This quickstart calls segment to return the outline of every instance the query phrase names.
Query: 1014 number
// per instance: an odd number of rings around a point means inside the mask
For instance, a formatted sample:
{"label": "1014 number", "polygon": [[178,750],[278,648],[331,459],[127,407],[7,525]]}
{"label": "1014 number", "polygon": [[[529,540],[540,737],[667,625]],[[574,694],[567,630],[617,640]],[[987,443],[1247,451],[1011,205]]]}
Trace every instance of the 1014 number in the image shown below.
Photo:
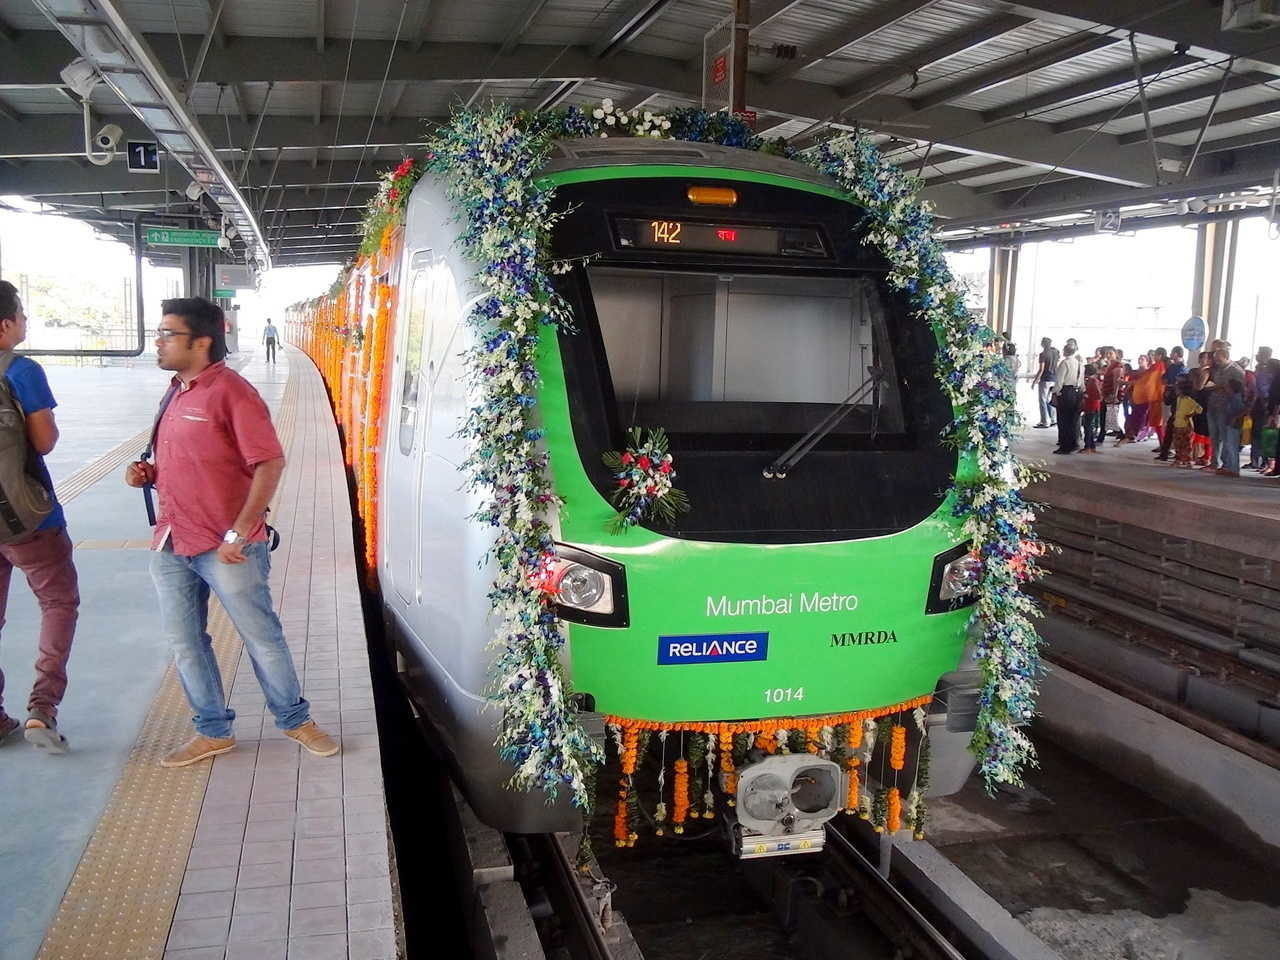
{"label": "1014 number", "polygon": [[803,701],[805,697],[805,692],[803,686],[794,688],[773,688],[764,690],[764,698],[766,703],[777,703],[795,701]]}

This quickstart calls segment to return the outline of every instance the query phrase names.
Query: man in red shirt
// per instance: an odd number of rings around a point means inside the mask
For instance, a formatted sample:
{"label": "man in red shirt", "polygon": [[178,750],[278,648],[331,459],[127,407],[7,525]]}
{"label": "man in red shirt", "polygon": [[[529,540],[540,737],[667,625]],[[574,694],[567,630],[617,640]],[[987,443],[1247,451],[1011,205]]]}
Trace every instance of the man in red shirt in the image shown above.
{"label": "man in red shirt", "polygon": [[229,708],[207,628],[209,592],[216,594],[241,637],[278,728],[315,755],[332,756],[340,745],[312,721],[279,620],[274,611],[268,581],[270,564],[264,515],[284,470],[284,457],[268,411],[256,389],[222,362],[226,352],[223,310],[201,297],[165,300],[156,341],[159,367],[176,373],[157,423],[154,465],[139,460],[128,467],[125,482],[137,488],[153,482],[161,499],[150,570],[160,599],[162,625],[172,647],[179,676],[195,715],[196,737],[160,762],[163,767],[185,766],[232,750],[234,711]]}

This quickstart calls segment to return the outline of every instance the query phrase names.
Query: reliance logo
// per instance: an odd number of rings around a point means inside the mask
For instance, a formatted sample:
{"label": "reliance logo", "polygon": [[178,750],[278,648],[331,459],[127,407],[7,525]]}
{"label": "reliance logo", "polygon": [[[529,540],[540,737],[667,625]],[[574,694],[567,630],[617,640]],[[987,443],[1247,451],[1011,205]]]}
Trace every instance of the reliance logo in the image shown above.
{"label": "reliance logo", "polygon": [[760,661],[767,660],[768,632],[706,635],[678,636],[659,636],[658,665]]}

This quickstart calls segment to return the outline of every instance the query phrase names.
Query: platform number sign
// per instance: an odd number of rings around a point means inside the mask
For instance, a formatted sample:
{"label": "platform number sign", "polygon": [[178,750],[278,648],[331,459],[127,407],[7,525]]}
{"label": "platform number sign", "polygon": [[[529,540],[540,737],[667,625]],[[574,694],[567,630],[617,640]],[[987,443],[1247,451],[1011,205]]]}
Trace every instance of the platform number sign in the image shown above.
{"label": "platform number sign", "polygon": [[140,141],[127,141],[127,168],[129,172],[140,173],[160,173],[160,167],[158,150],[156,142]]}
{"label": "platform number sign", "polygon": [[1098,210],[1095,215],[1095,232],[1102,233],[1118,233],[1121,228],[1122,218],[1119,210]]}

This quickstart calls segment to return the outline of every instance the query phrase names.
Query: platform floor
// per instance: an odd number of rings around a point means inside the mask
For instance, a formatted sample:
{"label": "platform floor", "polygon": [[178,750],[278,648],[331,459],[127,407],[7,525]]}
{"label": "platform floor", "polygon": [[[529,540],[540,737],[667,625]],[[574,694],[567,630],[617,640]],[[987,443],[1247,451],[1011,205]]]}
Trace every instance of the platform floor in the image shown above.
{"label": "platform floor", "polygon": [[[210,629],[235,711],[238,749],[210,763],[170,772],[155,765],[158,758],[190,734],[189,712],[158,632],[154,592],[147,570],[149,534],[139,492],[122,485],[123,465],[139,453],[168,375],[151,367],[48,367],[63,438],[49,464],[66,507],[81,583],[81,615],[60,724],[72,747],[67,756],[49,757],[12,738],[0,751],[0,930],[0,960],[79,958],[389,958],[397,956],[385,802],[344,475],[333,422],[318,374],[302,354],[287,350],[275,368],[248,354],[234,358],[271,406],[289,462],[272,514],[284,540],[273,557],[272,590],[316,719],[344,739],[342,755],[324,760],[303,754],[274,728],[249,665],[225,616],[216,607]],[[20,714],[31,679],[38,612],[28,590],[15,581],[0,643],[10,710]]]}
{"label": "platform floor", "polygon": [[1118,446],[1109,438],[1096,454],[1055,455],[1057,431],[1024,426],[1015,443],[1015,451],[1026,461],[1050,473],[1048,479],[1027,489],[1031,499],[1150,529],[1163,531],[1280,562],[1280,479],[1267,479],[1245,469],[1238,478],[1221,477],[1204,470],[1179,468],[1153,459],[1158,448],[1154,440]]}

